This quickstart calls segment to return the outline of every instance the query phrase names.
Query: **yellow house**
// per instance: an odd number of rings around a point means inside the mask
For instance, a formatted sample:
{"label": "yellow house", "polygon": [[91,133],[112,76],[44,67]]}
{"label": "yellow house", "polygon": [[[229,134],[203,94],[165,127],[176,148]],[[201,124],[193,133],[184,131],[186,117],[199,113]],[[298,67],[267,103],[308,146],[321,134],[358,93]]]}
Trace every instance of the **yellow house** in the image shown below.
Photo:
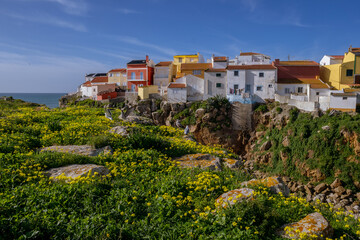
{"label": "yellow house", "polygon": [[204,72],[208,69],[212,67],[212,64],[210,63],[183,63],[185,64],[181,64],[181,66],[180,73],[177,73],[177,78],[185,76],[190,74],[200,78],[204,79]]}
{"label": "yellow house", "polygon": [[202,55],[199,53],[195,54],[187,55],[176,55],[174,56],[173,65],[173,77],[181,77],[181,65],[185,63],[204,63],[204,59]]}
{"label": "yellow house", "polygon": [[150,96],[150,94],[157,94],[158,92],[158,86],[156,85],[147,85],[149,86],[144,86],[138,87],[138,95],[142,100],[144,99],[148,99]]}
{"label": "yellow house", "polygon": [[111,83],[115,83],[119,86],[123,88],[127,88],[127,79],[126,70],[125,68],[122,68],[118,69],[113,69],[108,72],[108,82]]}
{"label": "yellow house", "polygon": [[354,48],[350,47],[348,52],[344,54],[343,62],[337,64],[333,64],[325,65],[321,66],[320,71],[320,75],[321,79],[327,83],[332,87],[338,90],[354,87],[352,86],[360,86],[360,48]]}

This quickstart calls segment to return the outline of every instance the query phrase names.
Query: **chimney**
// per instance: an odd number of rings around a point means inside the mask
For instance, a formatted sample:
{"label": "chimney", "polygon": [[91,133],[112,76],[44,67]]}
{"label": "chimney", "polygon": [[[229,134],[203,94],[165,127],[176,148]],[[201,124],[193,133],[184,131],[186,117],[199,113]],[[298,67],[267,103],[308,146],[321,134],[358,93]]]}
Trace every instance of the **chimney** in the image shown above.
{"label": "chimney", "polygon": [[351,52],[352,52],[352,46],[351,44],[348,51]]}
{"label": "chimney", "polygon": [[149,58],[147,54],[146,57],[146,64],[149,60]]}
{"label": "chimney", "polygon": [[274,63],[275,61],[275,64],[279,64],[280,62],[280,60],[279,59],[275,59]]}

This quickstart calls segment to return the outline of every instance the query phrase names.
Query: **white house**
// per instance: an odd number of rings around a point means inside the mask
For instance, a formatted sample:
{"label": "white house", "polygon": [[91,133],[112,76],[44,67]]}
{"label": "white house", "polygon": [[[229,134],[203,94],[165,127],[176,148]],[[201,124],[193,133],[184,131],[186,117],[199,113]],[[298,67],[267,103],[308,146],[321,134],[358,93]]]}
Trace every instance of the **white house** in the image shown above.
{"label": "white house", "polygon": [[356,107],[360,102],[359,103],[360,96],[355,92],[331,91],[333,92],[330,95],[330,109],[349,112],[354,112],[356,111]]}
{"label": "white house", "polygon": [[158,86],[161,93],[164,93],[166,90],[171,79],[172,71],[172,62],[170,61],[166,62],[159,62],[159,63],[155,65],[154,74],[154,85],[156,85]]}
{"label": "white house", "polygon": [[324,55],[322,59],[320,60],[320,64],[321,66],[325,65],[340,64],[344,61],[343,60],[344,56],[342,55]]}
{"label": "white house", "polygon": [[187,100],[187,87],[185,83],[178,83],[172,82],[168,84],[167,89],[167,101],[171,103],[186,102]]}
{"label": "white house", "polygon": [[260,53],[248,52],[241,52],[239,56],[237,56],[233,59],[230,59],[229,61],[229,65],[253,65],[264,64],[266,65],[271,64],[271,60],[270,56],[265,55]]}
{"label": "white house", "polygon": [[[171,102],[175,98],[177,102],[181,101],[176,99],[181,99],[181,100],[185,102],[188,101],[200,101],[204,99],[204,79],[197,77],[193,75],[190,74],[183,77],[176,79],[176,82],[173,82],[169,84],[167,89],[168,93],[167,95],[168,97],[168,101],[171,100]],[[183,93],[184,89],[182,88],[185,88],[186,93],[186,97],[184,100],[183,95]],[[172,94],[176,94],[176,96],[172,96]],[[176,85],[178,84],[183,84],[181,85]]]}
{"label": "white house", "polygon": [[213,68],[206,70],[204,73],[204,79],[205,83],[204,90],[204,99],[207,99],[212,97],[218,95],[225,97],[226,97],[227,77],[226,79],[227,74],[227,70],[225,69],[218,69]]}
{"label": "white house", "polygon": [[82,97],[89,97],[96,100],[99,93],[106,92],[114,92],[116,88],[116,84],[114,83],[108,83],[108,77],[106,76],[103,76],[99,77],[94,77],[92,81],[88,81],[81,85],[80,87],[80,91],[82,95]]}
{"label": "white house", "polygon": [[266,99],[274,99],[275,90],[276,86],[276,68],[271,65],[262,65],[229,65],[227,68],[227,89],[226,93],[230,101],[237,98],[236,96],[240,96],[245,93],[252,99],[252,102],[265,102]]}

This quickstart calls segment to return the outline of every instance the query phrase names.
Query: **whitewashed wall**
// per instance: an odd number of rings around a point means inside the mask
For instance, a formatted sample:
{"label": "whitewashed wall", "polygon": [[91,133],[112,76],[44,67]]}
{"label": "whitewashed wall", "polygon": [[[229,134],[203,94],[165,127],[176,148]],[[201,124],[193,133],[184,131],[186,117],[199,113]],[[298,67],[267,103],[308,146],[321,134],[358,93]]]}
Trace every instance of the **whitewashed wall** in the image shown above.
{"label": "whitewashed wall", "polygon": [[[246,84],[248,84],[252,87],[250,93],[256,96],[260,101],[261,98],[264,102],[265,99],[274,99],[275,90],[276,76],[276,70],[261,70],[258,69],[254,70],[246,70]],[[262,90],[260,91],[257,90],[257,86],[262,86]],[[264,77],[259,77],[259,73],[264,73]]]}
{"label": "whitewashed wall", "polygon": [[[219,95],[226,97],[226,72],[217,72],[222,75],[220,76],[222,77],[217,77],[216,74],[218,73],[214,72],[205,72],[204,76],[205,84],[204,88],[205,90],[204,95],[204,99],[206,99],[214,96]],[[221,87],[216,87],[217,83],[221,83]]]}
{"label": "whitewashed wall", "polygon": [[330,108],[339,109],[356,109],[357,96],[346,96],[347,99],[343,99],[343,96],[338,96],[330,95]]}
{"label": "whitewashed wall", "polygon": [[186,88],[168,88],[167,93],[167,98],[168,102],[173,103],[182,102],[186,102],[187,100],[187,92]]}
{"label": "whitewashed wall", "polygon": [[[243,91],[245,91],[246,71],[242,69],[243,70],[227,70],[227,88],[226,93],[229,94],[230,94],[230,89],[234,89],[234,85],[236,84],[239,85],[239,89],[243,89]],[[238,76],[234,76],[234,72],[236,71],[240,72]]]}

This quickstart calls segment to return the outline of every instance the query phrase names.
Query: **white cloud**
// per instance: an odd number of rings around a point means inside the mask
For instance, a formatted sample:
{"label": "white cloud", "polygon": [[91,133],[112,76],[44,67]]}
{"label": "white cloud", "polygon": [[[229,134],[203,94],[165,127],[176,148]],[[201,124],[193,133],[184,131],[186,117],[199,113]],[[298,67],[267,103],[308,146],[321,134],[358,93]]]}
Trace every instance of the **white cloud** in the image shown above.
{"label": "white cloud", "polygon": [[59,19],[53,17],[47,16],[37,17],[39,16],[27,16],[18,14],[10,13],[6,13],[7,16],[17,19],[32,22],[44,24],[51,25],[64,28],[68,28],[77,31],[82,32],[86,32],[87,28],[82,24],[70,22]]}
{"label": "white cloud", "polygon": [[150,48],[162,53],[166,54],[171,56],[176,55],[176,51],[172,49],[168,48],[162,46],[149,43],[145,42],[134,37],[126,36],[118,36],[112,37],[110,36],[111,38],[130,44],[143,47]]}
{"label": "white cloud", "polygon": [[84,82],[84,74],[91,72],[106,72],[110,67],[99,62],[82,58],[70,56],[63,57],[55,56],[27,55],[23,55],[10,52],[0,52],[0,71],[2,75],[0,79],[0,86],[1,92],[73,92],[80,84]]}
{"label": "white cloud", "polygon": [[141,12],[131,9],[123,8],[119,8],[121,9],[118,9],[118,11],[124,14],[136,14]]}
{"label": "white cloud", "polygon": [[68,14],[77,15],[83,15],[87,13],[88,9],[88,4],[84,1],[86,0],[47,0],[45,1],[55,2],[61,5],[64,9],[64,11],[68,13]]}

